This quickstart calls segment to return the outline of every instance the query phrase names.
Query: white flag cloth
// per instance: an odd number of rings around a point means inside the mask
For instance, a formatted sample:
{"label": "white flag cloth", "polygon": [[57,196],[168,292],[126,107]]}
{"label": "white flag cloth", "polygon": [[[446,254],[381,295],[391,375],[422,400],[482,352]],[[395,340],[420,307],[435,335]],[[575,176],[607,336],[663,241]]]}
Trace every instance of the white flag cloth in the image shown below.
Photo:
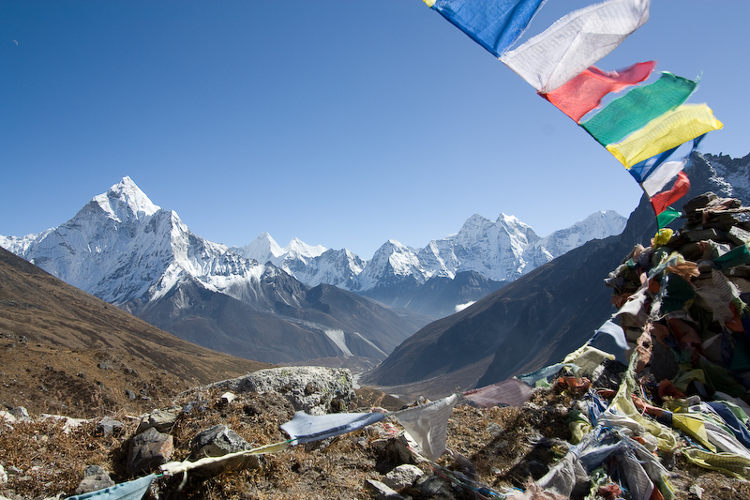
{"label": "white flag cloth", "polygon": [[501,55],[500,60],[540,92],[548,92],[562,85],[583,71],[616,48],[625,38],[648,20],[650,0],[610,0],[574,11],[561,18],[540,34],[533,37],[515,49]]}
{"label": "white flag cloth", "polygon": [[649,197],[650,197],[662,191],[667,184],[676,177],[679,172],[682,171],[685,165],[685,160],[681,161],[673,161],[665,162],[652,172],[642,183],[642,187]]}
{"label": "white flag cloth", "polygon": [[279,427],[300,444],[316,441],[354,431],[381,420],[385,418],[385,414],[379,412],[359,413],[340,413],[315,416],[309,415],[303,411],[297,411],[292,419]]}
{"label": "white flag cloth", "polygon": [[392,414],[421,447],[425,456],[432,460],[436,460],[445,450],[445,446],[448,420],[451,416],[452,410],[458,400],[458,396],[456,394],[424,405],[406,409]]}

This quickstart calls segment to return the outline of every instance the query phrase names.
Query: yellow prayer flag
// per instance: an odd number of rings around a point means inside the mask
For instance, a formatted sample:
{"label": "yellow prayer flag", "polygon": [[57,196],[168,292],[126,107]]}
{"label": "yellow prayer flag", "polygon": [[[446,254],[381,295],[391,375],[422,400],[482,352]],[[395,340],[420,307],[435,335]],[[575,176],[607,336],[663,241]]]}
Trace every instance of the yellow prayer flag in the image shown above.
{"label": "yellow prayer flag", "polygon": [[656,118],[640,129],[632,133],[620,142],[607,145],[606,149],[612,154],[627,168],[663,152],[678,146],[710,131],[721,129],[724,125],[715,118],[710,108],[705,104],[687,104],[679,107]]}

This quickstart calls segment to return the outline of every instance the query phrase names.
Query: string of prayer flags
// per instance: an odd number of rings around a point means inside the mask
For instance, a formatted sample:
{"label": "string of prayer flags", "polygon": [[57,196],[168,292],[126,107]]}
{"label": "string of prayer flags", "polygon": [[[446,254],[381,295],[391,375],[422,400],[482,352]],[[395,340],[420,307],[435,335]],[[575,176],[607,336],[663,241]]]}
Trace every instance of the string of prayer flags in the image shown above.
{"label": "string of prayer flags", "polygon": [[497,57],[521,35],[533,17],[545,0],[422,0],[429,6],[491,53]]}
{"label": "string of prayer flags", "polygon": [[601,144],[605,146],[621,140],[631,133],[643,127],[654,119],[684,103],[693,92],[698,84],[694,81],[680,77],[665,71],[657,81],[649,85],[634,88],[624,96],[613,101],[587,121],[580,125]]}
{"label": "string of prayer flags", "polygon": [[458,401],[458,396],[454,394],[445,398],[422,405],[395,412],[393,415],[420,446],[425,456],[434,461],[445,451],[445,446],[448,420],[451,415],[453,408]]}
{"label": "string of prayer flags", "polygon": [[622,70],[606,72],[592,66],[588,68],[578,75],[561,86],[547,93],[539,93],[539,95],[554,105],[573,120],[578,123],[582,117],[592,110],[599,106],[602,98],[610,93],[618,91],[648,79],[656,64],[655,60],[635,64]]}
{"label": "string of prayer flags", "polygon": [[648,20],[650,0],[609,0],[604,2],[574,11],[560,18],[541,34],[533,37],[518,47],[501,55],[500,60],[540,92],[547,93],[561,86],[594,64],[617,47],[628,36]]}
{"label": "string of prayer flags", "polygon": [[301,444],[316,441],[354,431],[384,419],[386,415],[380,412],[356,413],[345,413],[329,414],[317,416],[309,415],[303,411],[299,411],[294,414],[293,419],[281,425],[281,429],[287,433],[294,442]]}
{"label": "string of prayer flags", "polygon": [[653,120],[642,128],[626,137],[623,141],[607,145],[606,149],[622,163],[627,168],[658,154],[678,146],[710,131],[721,129],[724,125],[715,118],[710,108],[705,104],[683,104],[674,110],[668,112]]}

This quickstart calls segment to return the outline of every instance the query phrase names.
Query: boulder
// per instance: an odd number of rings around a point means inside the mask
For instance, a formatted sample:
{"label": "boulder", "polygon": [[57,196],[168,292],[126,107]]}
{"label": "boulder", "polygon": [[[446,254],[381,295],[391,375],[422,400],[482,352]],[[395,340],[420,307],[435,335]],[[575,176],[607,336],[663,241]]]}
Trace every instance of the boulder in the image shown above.
{"label": "boulder", "polygon": [[154,427],[150,427],[146,431],[136,435],[131,439],[128,453],[126,466],[127,470],[130,475],[135,475],[149,470],[168,461],[171,457],[174,451],[173,438],[171,435],[162,433],[158,431]]}
{"label": "boulder", "polygon": [[169,432],[176,421],[182,409],[179,407],[173,407],[166,409],[157,409],[142,418],[136,431],[137,435],[152,427],[161,432]]}
{"label": "boulder", "polygon": [[108,472],[98,465],[88,465],[84,470],[84,475],[83,479],[75,491],[76,494],[83,494],[114,486],[115,482],[111,479]]}
{"label": "boulder", "polygon": [[425,474],[419,467],[409,464],[404,464],[396,467],[386,474],[383,482],[390,487],[397,491],[409,486],[413,485],[416,480]]}
{"label": "boulder", "polygon": [[251,373],[245,376],[216,383],[211,386],[238,393],[245,392],[255,392],[259,393],[274,392],[281,394],[291,403],[296,411],[304,411],[312,415],[321,415],[339,411],[345,411],[350,402],[354,401],[355,396],[351,372],[347,369],[343,369],[319,367],[284,367],[261,370]]}
{"label": "boulder", "polygon": [[387,499],[392,500],[403,499],[404,497],[400,495],[395,491],[382,482],[376,480],[368,479],[365,482],[365,488],[374,494],[375,498],[379,500],[382,499]]}
{"label": "boulder", "polygon": [[108,416],[104,416],[98,423],[95,429],[95,434],[103,436],[108,436],[112,435],[117,436],[121,435],[124,429],[124,424],[120,421]]}
{"label": "boulder", "polygon": [[[216,425],[197,434],[191,444],[191,460],[196,460],[207,457],[220,457],[230,453],[251,449],[253,447],[234,431],[225,425]],[[255,455],[244,455],[213,464],[206,465],[195,471],[201,475],[215,475],[228,468],[236,468],[243,467],[256,468],[260,467],[259,457]]]}

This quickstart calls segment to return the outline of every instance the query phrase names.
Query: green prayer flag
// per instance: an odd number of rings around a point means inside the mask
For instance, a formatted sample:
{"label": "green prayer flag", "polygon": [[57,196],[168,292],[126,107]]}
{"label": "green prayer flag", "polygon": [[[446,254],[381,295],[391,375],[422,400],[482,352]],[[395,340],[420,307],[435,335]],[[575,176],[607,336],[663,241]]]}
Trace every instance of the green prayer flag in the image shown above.
{"label": "green prayer flag", "polygon": [[733,267],[750,263],[750,251],[746,245],[740,245],[714,260],[715,263],[719,269],[727,269]]}
{"label": "green prayer flag", "polygon": [[656,219],[657,219],[658,228],[661,229],[665,227],[673,221],[680,217],[683,214],[679,211],[670,206],[664,211],[657,215]]}
{"label": "green prayer flag", "polygon": [[634,88],[622,97],[612,101],[607,106],[581,125],[588,132],[601,144],[605,146],[619,141],[631,133],[641,128],[654,119],[682,104],[691,94],[695,89],[698,83],[664,71],[659,79],[651,85]]}

